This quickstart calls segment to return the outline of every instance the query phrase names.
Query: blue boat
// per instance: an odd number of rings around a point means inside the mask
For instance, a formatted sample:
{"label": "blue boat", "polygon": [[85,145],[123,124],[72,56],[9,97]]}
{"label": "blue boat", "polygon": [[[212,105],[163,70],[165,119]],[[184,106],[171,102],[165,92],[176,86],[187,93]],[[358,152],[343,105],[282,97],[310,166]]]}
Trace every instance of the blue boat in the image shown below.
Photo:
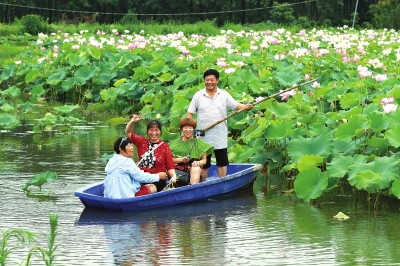
{"label": "blue boat", "polygon": [[152,194],[137,197],[122,199],[117,199],[107,198],[103,196],[104,186],[103,182],[99,182],[75,191],[75,196],[79,197],[85,207],[91,208],[126,211],[140,210],[179,204],[208,199],[225,195],[252,185],[261,166],[260,164],[229,164],[227,171],[227,176],[223,178],[219,178],[217,172],[217,167],[213,164],[209,170],[209,176],[206,181],[197,184],[184,186],[166,190]]}

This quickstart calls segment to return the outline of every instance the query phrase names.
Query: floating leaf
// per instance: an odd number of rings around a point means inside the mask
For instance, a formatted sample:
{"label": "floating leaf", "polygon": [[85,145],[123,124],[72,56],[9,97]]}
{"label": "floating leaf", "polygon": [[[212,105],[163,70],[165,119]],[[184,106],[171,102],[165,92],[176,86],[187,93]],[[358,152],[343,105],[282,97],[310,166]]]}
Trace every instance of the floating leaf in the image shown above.
{"label": "floating leaf", "polygon": [[341,212],[338,212],[338,214],[332,217],[335,219],[342,220],[346,220],[350,218],[350,217]]}

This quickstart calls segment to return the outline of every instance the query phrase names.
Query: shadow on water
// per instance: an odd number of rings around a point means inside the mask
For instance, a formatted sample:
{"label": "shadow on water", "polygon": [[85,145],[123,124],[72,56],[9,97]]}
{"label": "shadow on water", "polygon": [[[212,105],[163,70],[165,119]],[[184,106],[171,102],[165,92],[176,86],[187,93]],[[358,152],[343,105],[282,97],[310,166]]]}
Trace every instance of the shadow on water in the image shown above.
{"label": "shadow on water", "polygon": [[199,220],[204,219],[209,220],[212,215],[222,218],[221,215],[227,216],[233,213],[237,212],[242,214],[257,205],[257,201],[251,189],[248,189],[244,191],[222,197],[192,203],[168,206],[145,210],[133,211],[113,211],[100,209],[88,208],[84,209],[75,225],[107,224],[118,223],[141,223],[149,221],[166,222],[172,222],[185,223],[189,222],[193,219]]}

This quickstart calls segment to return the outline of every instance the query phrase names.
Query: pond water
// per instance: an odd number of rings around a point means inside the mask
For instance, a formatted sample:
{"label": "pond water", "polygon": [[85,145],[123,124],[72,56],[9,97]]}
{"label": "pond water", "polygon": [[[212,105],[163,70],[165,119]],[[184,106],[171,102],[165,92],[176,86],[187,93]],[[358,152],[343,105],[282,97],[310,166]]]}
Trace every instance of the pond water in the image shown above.
{"label": "pond water", "polygon": [[[46,235],[50,233],[48,213],[60,215],[56,241],[58,245],[56,265],[400,265],[400,227],[399,204],[382,204],[377,212],[372,212],[364,198],[325,198],[326,203],[317,207],[304,203],[291,194],[280,193],[280,179],[259,175],[252,189],[223,198],[138,212],[115,212],[86,209],[74,195],[74,191],[81,187],[104,179],[105,162],[100,159],[103,154],[113,154],[112,144],[120,136],[124,135],[124,126],[115,127],[101,123],[90,123],[86,127],[67,133],[32,134],[30,124],[9,132],[0,132],[0,172],[1,230],[21,228],[37,233],[39,237],[36,244],[46,247]],[[43,185],[44,192],[54,192],[46,197],[26,196],[20,187],[36,174],[48,170],[58,173],[57,181]],[[17,248],[11,255],[9,265],[14,262],[21,263],[27,254],[27,248]],[[340,211],[352,217],[344,222],[331,218]],[[44,265],[41,261],[35,260],[33,265]]]}

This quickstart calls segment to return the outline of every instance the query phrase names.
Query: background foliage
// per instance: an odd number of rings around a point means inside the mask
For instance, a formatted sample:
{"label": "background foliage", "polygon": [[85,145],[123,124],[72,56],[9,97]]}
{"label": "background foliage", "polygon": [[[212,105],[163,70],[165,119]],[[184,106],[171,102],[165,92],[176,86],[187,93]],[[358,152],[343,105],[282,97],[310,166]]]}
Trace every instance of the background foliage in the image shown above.
{"label": "background foliage", "polygon": [[34,14],[51,23],[59,22],[69,24],[87,23],[92,24],[98,23],[103,24],[120,23],[125,24],[142,22],[149,23],[164,23],[173,21],[181,23],[194,23],[207,20],[215,20],[217,27],[227,23],[242,24],[253,24],[269,22],[285,25],[299,24],[305,27],[351,25],[357,5],[356,25],[363,27],[390,28],[398,29],[400,21],[400,11],[399,0],[308,0],[304,1],[294,0],[241,0],[219,1],[199,0],[195,1],[189,0],[177,0],[173,1],[157,0],[132,1],[114,0],[82,0],[60,1],[26,0],[1,0],[0,5],[0,22],[10,24],[27,15]]}

